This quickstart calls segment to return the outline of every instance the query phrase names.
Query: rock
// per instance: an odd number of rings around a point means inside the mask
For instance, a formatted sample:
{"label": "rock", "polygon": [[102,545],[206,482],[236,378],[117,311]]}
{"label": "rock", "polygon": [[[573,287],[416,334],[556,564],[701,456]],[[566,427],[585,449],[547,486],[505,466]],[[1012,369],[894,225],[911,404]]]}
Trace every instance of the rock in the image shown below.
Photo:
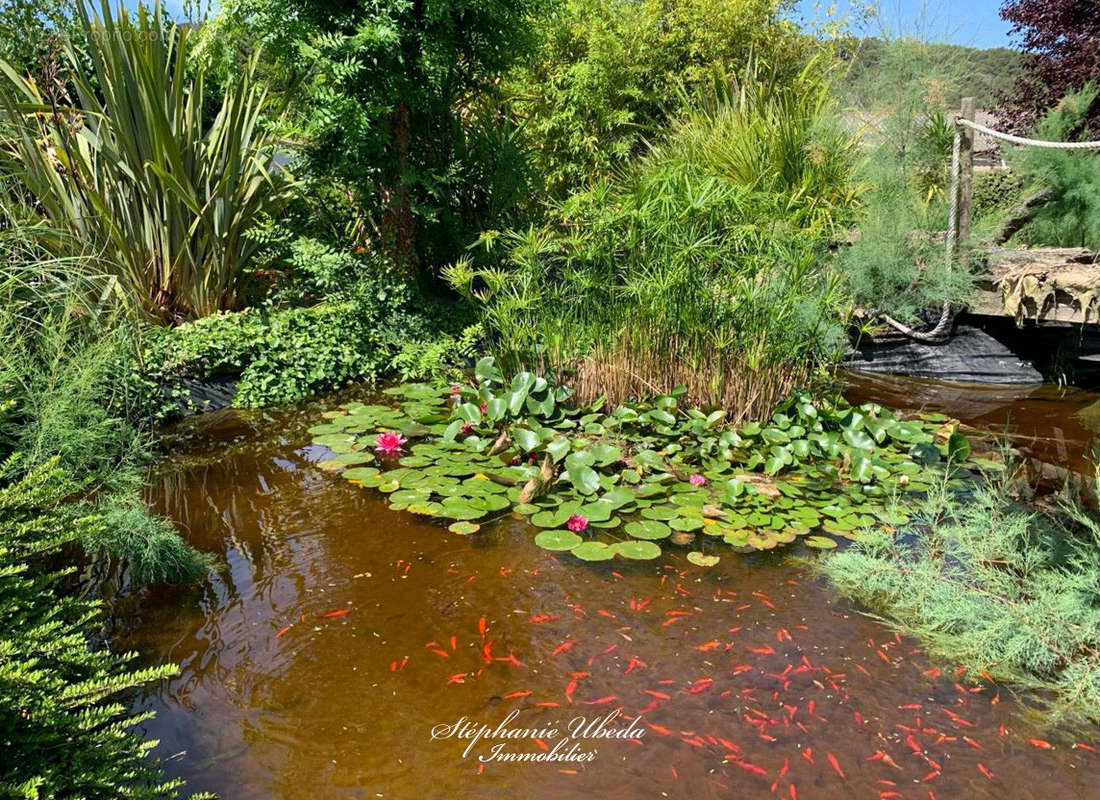
{"label": "rock", "polygon": [[959,325],[946,343],[932,344],[896,338],[880,341],[864,340],[841,366],[849,370],[928,378],[960,383],[1018,384],[1036,384],[1044,382],[1041,373],[1030,363],[1019,358],[997,340],[977,328]]}

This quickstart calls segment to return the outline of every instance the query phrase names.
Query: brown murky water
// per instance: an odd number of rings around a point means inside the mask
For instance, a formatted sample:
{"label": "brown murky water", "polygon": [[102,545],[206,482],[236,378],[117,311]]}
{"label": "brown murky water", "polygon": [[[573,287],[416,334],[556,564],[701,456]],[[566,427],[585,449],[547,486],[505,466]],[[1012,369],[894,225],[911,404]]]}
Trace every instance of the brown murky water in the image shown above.
{"label": "brown murky water", "polygon": [[881,375],[851,373],[846,376],[848,399],[857,403],[872,401],[893,409],[921,410],[948,414],[972,426],[994,432],[1007,438],[1025,455],[1046,464],[1085,474],[1092,474],[1093,439],[1100,431],[1100,394],[1079,389],[1052,385],[1013,386],[963,385],[930,380]]}
{"label": "brown murky water", "polygon": [[[158,711],[145,732],[163,742],[156,751],[193,791],[212,791],[229,800],[331,798],[770,798],[1080,798],[1094,795],[1100,776],[1100,754],[1073,745],[1100,746],[1093,735],[1042,734],[1055,749],[1037,749],[1022,705],[1003,687],[969,683],[851,608],[779,555],[728,556],[708,571],[673,555],[645,564],[583,564],[541,552],[522,523],[506,522],[466,539],[424,519],[387,510],[379,495],[312,467],[323,451],[303,445],[310,411],[254,415],[220,414],[201,420],[153,493],[152,504],[178,522],[194,544],[217,555],[224,567],[199,587],[151,589],[118,602],[116,647],[140,649],[149,662],[177,661],[183,672],[137,705]],[[593,761],[479,762],[500,741],[510,753],[569,753],[568,726],[600,719],[619,707],[644,733],[631,740],[587,738],[575,742]],[[557,727],[535,739],[481,741],[463,758],[468,741],[431,737],[433,727],[465,719],[495,728],[516,710],[510,728]],[[627,729],[626,716],[610,726]]]}

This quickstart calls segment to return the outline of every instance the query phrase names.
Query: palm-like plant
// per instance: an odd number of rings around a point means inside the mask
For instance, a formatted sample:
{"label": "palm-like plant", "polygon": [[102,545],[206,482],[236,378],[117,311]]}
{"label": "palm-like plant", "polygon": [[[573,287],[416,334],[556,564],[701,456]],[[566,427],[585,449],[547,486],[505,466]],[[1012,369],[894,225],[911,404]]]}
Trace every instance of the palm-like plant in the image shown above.
{"label": "palm-like plant", "polygon": [[210,120],[203,116],[204,75],[189,75],[190,31],[166,20],[160,0],[151,9],[141,5],[132,16],[121,6],[114,12],[105,0],[98,12],[79,2],[77,11],[87,39],[85,52],[65,43],[74,103],[58,81],[34,81],[0,61],[0,117],[4,137],[0,165],[18,184],[23,220],[38,221],[53,249],[63,251],[74,238],[95,249],[125,301],[141,314],[172,320],[232,308],[237,302],[245,266],[257,246],[246,234],[263,214],[276,213],[288,194],[288,176],[272,169],[274,142],[262,123],[269,107],[265,91],[253,80],[255,61],[226,86],[219,109]]}

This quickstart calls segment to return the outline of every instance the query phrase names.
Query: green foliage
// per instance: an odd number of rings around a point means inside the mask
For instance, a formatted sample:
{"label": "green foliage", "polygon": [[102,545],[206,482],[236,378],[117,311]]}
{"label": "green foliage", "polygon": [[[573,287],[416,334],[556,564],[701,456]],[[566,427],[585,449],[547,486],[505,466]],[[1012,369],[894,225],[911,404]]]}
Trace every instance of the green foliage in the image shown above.
{"label": "green foliage", "polygon": [[424,340],[415,340],[405,343],[393,358],[391,365],[402,381],[443,380],[460,380],[463,376],[463,368],[472,361],[478,351],[484,337],[484,328],[479,322],[465,328],[457,335],[443,333]]}
{"label": "green foliage", "polygon": [[885,617],[902,630],[922,639],[934,653],[962,666],[1047,693],[1054,715],[1068,714],[1095,723],[1100,719],[1100,527],[1090,515],[1070,505],[1051,511],[1030,511],[1014,501],[1009,480],[999,480],[964,499],[941,493],[931,493],[916,524],[897,533],[871,531],[849,549],[831,554],[818,564],[841,592]]}
{"label": "green foliage", "polygon": [[72,568],[55,571],[47,563],[68,543],[102,536],[103,519],[75,516],[63,502],[77,488],[53,460],[26,471],[18,460],[9,458],[0,465],[0,739],[4,744],[4,757],[0,763],[0,796],[24,798],[65,798],[88,797],[146,799],[176,797],[181,782],[164,780],[148,752],[154,743],[142,741],[131,729],[150,715],[128,713],[125,693],[175,674],[174,665],[138,670],[126,668],[134,654],[119,656],[106,648],[89,646],[100,604],[75,598],[58,590],[58,582],[72,574]]}
{"label": "green foliage", "polygon": [[[324,415],[326,421],[309,429],[315,441],[335,455],[319,465],[357,484],[387,493],[391,509],[462,522],[492,519],[511,510],[529,517],[532,526],[542,529],[534,543],[549,551],[569,551],[582,560],[649,559],[661,555],[657,541],[681,547],[727,545],[746,551],[772,549],[818,530],[837,537],[854,537],[860,529],[907,520],[906,505],[946,474],[952,486],[964,486],[961,469],[971,465],[968,439],[940,420],[902,420],[878,406],[816,402],[806,393],[796,393],[768,419],[738,427],[726,424],[726,409],[681,408],[682,391],[626,406],[576,406],[568,390],[526,371],[506,380],[491,357],[475,364],[475,385],[403,384],[386,390],[400,405],[350,403]],[[480,524],[454,525],[449,529],[464,536],[478,532]],[[709,567],[717,559],[698,550],[693,563]],[[827,536],[807,540],[812,547],[834,543]]]}
{"label": "green foliage", "polygon": [[873,187],[865,195],[859,223],[859,238],[839,252],[836,269],[844,276],[846,290],[856,305],[867,312],[878,311],[903,320],[919,320],[922,312],[939,309],[944,302],[962,302],[968,297],[973,285],[973,277],[966,264],[958,259],[948,269],[945,242],[931,232],[944,227],[948,211],[942,202],[925,203],[915,188],[910,174],[898,165],[882,164],[869,184]]}
{"label": "green foliage", "polygon": [[133,329],[125,325],[113,326],[110,321],[83,317],[81,303],[70,294],[59,299],[57,304],[18,300],[21,281],[11,278],[0,295],[0,378],[5,404],[0,431],[0,454],[23,451],[34,464],[57,454],[66,469],[78,474],[106,474],[143,449],[144,441],[138,430],[126,420],[130,399],[125,396],[125,367],[133,353]]}
{"label": "green foliage", "polygon": [[960,66],[923,42],[900,38],[882,44],[876,62],[880,69],[864,76],[859,86],[865,106],[858,114],[868,155],[860,166],[859,177],[864,185],[855,241],[838,254],[836,270],[845,277],[846,290],[857,307],[867,312],[883,312],[902,320],[919,321],[923,311],[938,312],[943,303],[963,301],[973,286],[963,249],[948,267],[945,245],[936,233],[947,228],[951,151],[954,132],[947,100],[954,98],[949,88],[960,79]]}
{"label": "green foliage", "polygon": [[559,198],[594,181],[607,178],[645,150],[646,139],[660,134],[683,110],[678,92],[707,86],[714,70],[734,74],[744,69],[752,54],[797,73],[810,41],[779,16],[784,3],[773,0],[683,0],[674,4],[659,0],[569,0],[541,22],[539,45],[532,58],[523,62],[505,83],[523,125],[523,134],[551,196]]}
{"label": "green foliage", "polygon": [[38,240],[17,228],[0,231],[0,253],[6,258],[0,277],[0,460],[23,452],[21,463],[31,468],[55,458],[90,499],[77,502],[75,506],[104,515],[112,523],[97,527],[95,537],[82,537],[82,543],[96,555],[125,558],[139,579],[176,580],[204,572],[209,561],[185,544],[166,521],[151,517],[139,500],[140,469],[148,454],[148,429],[151,394],[134,378],[139,330],[98,300],[109,281],[89,275],[80,256],[57,261],[39,249]]}
{"label": "green foliage", "polygon": [[0,59],[10,64],[19,74],[37,74],[50,63],[63,36],[74,34],[72,22],[74,7],[71,0],[4,0],[0,5]]}
{"label": "green foliage", "polygon": [[[1013,148],[1007,155],[1010,164],[1027,184],[1051,190],[1051,200],[1042,207],[1031,222],[1022,229],[1015,239],[1026,245],[1080,247],[1100,250],[1100,153],[1094,150],[1073,151],[1028,147]],[[1031,135],[1035,138],[1056,141],[1088,140],[1084,130],[1088,111],[1096,102],[1100,91],[1092,84],[1070,95],[1042,118]]]}
{"label": "green foliage", "polygon": [[0,170],[19,181],[12,191],[13,209],[25,221],[42,222],[38,230],[57,255],[68,255],[72,240],[85,242],[96,251],[99,270],[116,277],[122,298],[140,313],[175,320],[235,306],[244,269],[256,246],[245,233],[262,213],[275,213],[283,200],[285,175],[268,171],[273,141],[259,123],[269,108],[264,91],[255,84],[253,65],[243,65],[226,87],[220,107],[209,122],[203,112],[203,74],[192,77],[188,70],[192,34],[166,20],[159,2],[153,11],[143,6],[133,17],[123,9],[113,13],[107,0],[97,14],[81,2],[77,9],[91,67],[84,70],[81,53],[70,43],[65,46],[76,100],[70,101],[61,82],[37,83],[0,62],[0,116],[16,130],[0,158]]}
{"label": "green foliage", "polygon": [[181,378],[203,380],[214,377],[240,375],[233,403],[247,408],[291,402],[357,381],[373,381],[389,371],[393,357],[404,342],[424,332],[423,321],[409,310],[410,292],[405,285],[377,277],[361,283],[351,294],[315,306],[279,309],[270,306],[211,316],[149,336],[142,358],[145,376],[160,386],[167,410],[184,394],[178,389]]}
{"label": "green foliage", "polygon": [[1021,175],[1009,169],[997,168],[993,169],[976,170],[973,177],[973,201],[975,218],[981,219],[995,217],[1009,210],[1023,200],[1027,186]]}
{"label": "green foliage", "polygon": [[508,145],[510,125],[493,102],[498,76],[531,47],[531,19],[548,5],[544,0],[502,3],[495,0],[446,0],[442,2],[300,2],[288,0],[236,0],[225,4],[203,34],[206,59],[213,65],[239,63],[237,51],[265,47],[263,70],[271,86],[288,100],[293,115],[287,135],[299,143],[302,172],[335,183],[351,195],[359,244],[386,255],[401,268],[450,257],[490,220],[484,219],[518,196],[505,177],[516,164],[517,149]]}
{"label": "green foliage", "polygon": [[616,180],[602,182],[556,205],[544,227],[484,236],[479,261],[465,260],[444,271],[449,281],[470,300],[481,304],[491,347],[505,368],[550,371],[573,386],[583,403],[606,393],[615,402],[687,385],[691,402],[725,406],[741,417],[766,415],[818,361],[830,362],[841,342],[834,277],[819,269],[820,253],[846,216],[855,190],[850,178],[854,154],[852,141],[831,124],[828,87],[813,63],[792,80],[754,60],[738,81],[712,76],[709,91],[695,101],[698,108]]}

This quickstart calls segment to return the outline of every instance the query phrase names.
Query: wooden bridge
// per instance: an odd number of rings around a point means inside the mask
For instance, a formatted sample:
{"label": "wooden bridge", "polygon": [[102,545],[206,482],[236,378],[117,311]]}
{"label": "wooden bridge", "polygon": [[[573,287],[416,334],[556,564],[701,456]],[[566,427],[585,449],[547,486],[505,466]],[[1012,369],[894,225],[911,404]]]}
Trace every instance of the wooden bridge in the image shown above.
{"label": "wooden bridge", "polygon": [[[1078,248],[1007,249],[1002,246],[1031,219],[1049,198],[1047,190],[1029,198],[1013,210],[995,238],[996,246],[981,253],[982,269],[967,311],[974,315],[1013,318],[1019,326],[1027,322],[1043,326],[1093,325],[1100,323],[1100,254]],[[955,148],[953,153],[952,218],[949,222],[949,261],[956,241],[963,242],[970,236],[973,207],[973,176],[979,136],[986,135],[989,144],[999,140],[1017,144],[1060,149],[1100,149],[1100,143],[1036,141],[1002,133],[977,122],[974,98],[963,98],[956,126]]]}

